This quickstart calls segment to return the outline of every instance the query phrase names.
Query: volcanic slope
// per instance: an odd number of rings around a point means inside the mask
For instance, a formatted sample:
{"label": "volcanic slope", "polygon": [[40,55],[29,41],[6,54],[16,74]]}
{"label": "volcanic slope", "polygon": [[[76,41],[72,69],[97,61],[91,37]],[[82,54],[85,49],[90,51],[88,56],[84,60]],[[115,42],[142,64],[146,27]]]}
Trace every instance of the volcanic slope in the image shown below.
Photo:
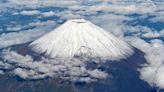
{"label": "volcanic slope", "polygon": [[69,20],[54,30],[48,33],[42,37],[31,43],[30,45],[35,52],[40,53],[44,53],[45,55],[50,57],[53,58],[71,59],[72,58],[85,56],[87,58],[97,58],[105,60],[107,59],[112,60],[118,60],[124,58],[125,58],[133,53],[133,51],[130,45],[108,32],[99,27],[87,20],[83,19],[71,19],[73,20]]}

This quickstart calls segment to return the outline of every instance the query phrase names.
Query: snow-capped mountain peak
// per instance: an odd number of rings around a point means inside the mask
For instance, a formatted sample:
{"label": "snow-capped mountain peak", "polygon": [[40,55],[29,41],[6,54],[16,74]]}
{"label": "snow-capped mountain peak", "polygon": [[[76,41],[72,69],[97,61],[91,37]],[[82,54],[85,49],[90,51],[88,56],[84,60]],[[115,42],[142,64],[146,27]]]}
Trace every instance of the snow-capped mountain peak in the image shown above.
{"label": "snow-capped mountain peak", "polygon": [[73,58],[78,57],[97,58],[113,60],[117,60],[120,59],[125,58],[130,55],[131,55],[133,51],[130,45],[120,39],[108,32],[99,27],[87,20],[83,19],[71,19],[73,20],[69,20],[54,30],[48,33],[42,37],[31,43],[30,45],[35,52],[39,53],[43,53],[47,56],[51,57],[52,58]]}

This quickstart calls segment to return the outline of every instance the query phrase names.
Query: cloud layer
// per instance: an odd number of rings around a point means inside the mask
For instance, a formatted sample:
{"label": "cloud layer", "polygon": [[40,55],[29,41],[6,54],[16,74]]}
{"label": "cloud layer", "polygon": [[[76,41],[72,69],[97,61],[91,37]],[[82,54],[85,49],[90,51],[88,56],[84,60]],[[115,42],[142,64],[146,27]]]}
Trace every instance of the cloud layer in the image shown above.
{"label": "cloud layer", "polygon": [[[100,70],[95,68],[96,69],[87,69],[86,66],[86,61],[81,61],[78,59],[69,59],[71,60],[65,59],[47,59],[43,57],[42,58],[41,60],[37,61],[36,61],[29,55],[24,56],[14,51],[12,51],[8,49],[9,50],[3,50],[2,54],[1,52],[1,57],[3,60],[3,62],[1,62],[1,66],[6,67],[6,69],[11,69],[12,74],[16,75],[26,80],[27,79],[41,79],[49,77],[54,78],[59,78],[67,80],[74,82],[78,81],[81,82],[90,82],[95,81],[99,79],[103,79],[107,77],[109,75],[104,71]],[[3,74],[3,71],[2,72]]]}

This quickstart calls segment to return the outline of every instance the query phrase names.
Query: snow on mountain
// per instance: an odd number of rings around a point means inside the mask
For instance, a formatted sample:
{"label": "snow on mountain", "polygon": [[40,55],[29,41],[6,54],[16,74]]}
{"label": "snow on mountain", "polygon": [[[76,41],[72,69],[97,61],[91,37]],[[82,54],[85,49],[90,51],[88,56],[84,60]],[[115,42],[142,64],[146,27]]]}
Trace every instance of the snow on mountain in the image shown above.
{"label": "snow on mountain", "polygon": [[105,60],[118,60],[124,58],[132,54],[133,50],[132,50],[131,46],[115,36],[99,27],[87,20],[81,19],[71,19],[73,20],[69,20],[54,30],[48,33],[42,37],[35,41],[30,44],[30,45],[34,51],[41,54],[42,53],[43,53],[47,56],[53,58],[62,58],[66,59],[69,58],[69,59],[77,57],[84,57],[82,56],[89,58],[97,58]]}

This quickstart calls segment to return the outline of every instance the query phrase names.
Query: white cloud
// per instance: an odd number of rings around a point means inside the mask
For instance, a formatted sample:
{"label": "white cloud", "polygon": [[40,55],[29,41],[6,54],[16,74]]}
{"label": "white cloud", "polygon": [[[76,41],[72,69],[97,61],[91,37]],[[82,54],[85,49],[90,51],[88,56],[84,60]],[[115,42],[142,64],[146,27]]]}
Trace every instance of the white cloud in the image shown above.
{"label": "white cloud", "polygon": [[163,16],[164,16],[164,15],[161,16],[157,16],[151,19],[150,20],[150,21],[155,22],[164,22]]}
{"label": "white cloud", "polygon": [[[9,49],[7,50],[3,50],[3,51],[0,58],[1,58],[8,64],[12,64],[12,68],[13,67],[10,72],[13,74],[18,76],[24,79],[40,79],[48,77],[57,78],[55,77],[60,78],[68,80],[75,82],[75,81],[88,82],[96,81],[98,79],[104,79],[109,75],[105,72],[97,69],[87,69],[85,63],[85,61],[81,61],[78,59],[63,60],[61,59],[57,60],[53,59],[47,59],[43,57],[42,58],[40,61],[36,61],[29,55],[24,56],[14,51],[12,51]],[[1,64],[3,62],[1,61],[0,61]],[[3,64],[4,66],[6,65],[4,64]],[[6,66],[8,66],[7,64]]]}
{"label": "white cloud", "polygon": [[25,15],[29,15],[29,16],[33,15],[37,15],[41,13],[40,11],[36,10],[27,10],[29,11],[25,10],[23,11],[21,11],[20,14]]}
{"label": "white cloud", "polygon": [[125,6],[121,5],[120,6],[116,5],[103,4],[101,5],[97,5],[89,7],[88,11],[93,11],[91,12],[96,11],[102,11],[109,12],[122,13],[124,14],[129,13],[133,13],[137,11],[137,7],[134,5]]}
{"label": "white cloud", "polygon": [[[46,20],[48,21],[40,22],[42,21],[33,22],[29,23],[28,26],[29,27],[33,26],[38,27],[46,27],[47,28],[53,26],[51,27],[53,27],[57,25],[57,23],[56,22],[51,20]],[[49,27],[47,27],[47,26],[48,26]]]}
{"label": "white cloud", "polygon": [[108,75],[105,73],[97,69],[90,71],[88,71],[91,77],[96,78],[102,78],[103,79],[107,77]]}
{"label": "white cloud", "polygon": [[[104,15],[97,16],[93,16],[89,19],[92,21],[96,24],[100,26],[106,30],[109,31],[119,37],[123,36],[125,32],[126,31],[122,29],[127,27],[124,27],[127,25],[124,25],[124,21],[129,21],[132,19],[128,17],[123,15],[108,14],[104,14]],[[130,28],[128,25],[127,28]],[[131,30],[132,32],[132,27]]]}
{"label": "white cloud", "polygon": [[[154,4],[157,2],[149,0],[145,1],[131,1],[131,2],[116,0],[102,0],[104,1],[96,0],[84,0],[80,1],[74,0],[45,0],[47,1],[41,0],[34,0],[29,2],[28,0],[8,0],[8,2],[2,4],[3,7],[1,8],[7,7],[14,8],[18,9],[27,7],[32,9],[40,7],[51,7],[49,6],[62,7],[67,8],[71,10],[84,10],[86,12],[84,13],[89,13],[93,14],[93,12],[101,11],[106,12],[112,12],[122,14],[131,14],[135,13],[144,14],[153,13],[157,11],[157,10],[161,10],[162,4],[157,4],[159,5]],[[73,11],[75,12],[77,11]]]}
{"label": "white cloud", "polygon": [[[2,33],[0,36],[0,48],[5,48],[9,46],[21,44],[27,43],[32,41],[36,39],[46,33],[51,30],[56,26],[57,26],[57,23],[55,21],[47,20],[48,21],[40,22],[42,21],[32,22],[26,25],[17,25],[13,27],[7,27],[7,31],[14,31],[16,32]],[[30,28],[31,27],[36,27],[32,29],[28,29],[29,27]],[[27,29],[29,30],[23,30],[23,29]]]}
{"label": "white cloud", "polygon": [[162,37],[164,37],[164,29],[162,29],[159,33],[161,36]]}
{"label": "white cloud", "polygon": [[134,14],[132,13],[145,14],[155,12],[157,8],[155,4],[152,2],[145,2],[135,3],[137,2],[132,3],[121,1],[123,2],[116,2],[111,4],[104,2],[106,3],[102,3],[98,4],[88,7],[87,11],[92,11],[90,12],[97,11],[112,12],[120,14]]}
{"label": "white cloud", "polygon": [[[152,22],[164,22],[164,17],[163,19],[164,15],[164,11],[159,11],[161,12],[157,12],[151,15],[155,17],[148,19]],[[164,5],[164,4],[163,3],[163,5]],[[162,10],[163,10],[163,9],[162,8]]]}
{"label": "white cloud", "polygon": [[7,27],[7,29],[5,30],[10,31],[18,31],[23,27],[21,25],[17,25],[13,27]]}
{"label": "white cloud", "polygon": [[76,4],[78,4],[78,1],[74,0],[60,0],[62,1],[56,0],[45,0],[47,1],[41,0],[31,0],[33,1],[25,0],[21,1],[23,0],[8,0],[8,2],[14,5],[20,6],[21,8],[21,6],[26,7],[30,7],[35,8],[33,7],[37,8],[35,7],[40,7],[55,6],[65,7],[70,6]]}
{"label": "white cloud", "polygon": [[159,88],[164,88],[164,80],[163,82],[164,78],[163,76],[164,74],[163,70],[164,66],[164,57],[163,59],[164,55],[163,53],[164,51],[164,44],[162,40],[156,39],[151,40],[150,43],[147,42],[140,38],[136,37],[137,38],[131,37],[130,38],[126,38],[132,45],[138,48],[144,52],[146,53],[144,57],[146,58],[147,62],[147,64],[146,64],[140,69],[139,70],[141,74],[140,78],[146,81],[152,86],[161,87]]}
{"label": "white cloud", "polygon": [[45,12],[41,14],[45,17],[55,16],[55,12],[51,11],[47,12]]}
{"label": "white cloud", "polygon": [[29,77],[27,73],[27,71],[22,71],[24,70],[20,68],[16,68],[14,71],[14,73],[22,78],[26,79],[27,78]]}
{"label": "white cloud", "polygon": [[161,88],[164,88],[164,66],[161,66],[158,70],[157,68],[157,72],[155,78],[156,76],[156,85]]}
{"label": "white cloud", "polygon": [[143,36],[141,37],[151,38],[155,38],[160,37],[160,36],[159,32],[155,31],[150,31],[141,35]]}
{"label": "white cloud", "polygon": [[70,19],[83,18],[84,16],[78,14],[74,14],[76,13],[70,10],[65,11],[57,12],[58,13],[54,14],[62,19],[66,19],[66,20]]}
{"label": "white cloud", "polygon": [[32,41],[46,33],[47,32],[40,29],[32,29],[34,30],[30,30],[18,32],[6,33],[2,33],[0,36],[0,48],[4,48],[12,45],[16,45],[26,43]]}
{"label": "white cloud", "polygon": [[0,62],[0,68],[3,69],[8,69],[12,68],[12,65],[8,64],[8,63],[1,61]]}
{"label": "white cloud", "polygon": [[0,75],[3,74],[5,73],[1,70],[0,71]]}

